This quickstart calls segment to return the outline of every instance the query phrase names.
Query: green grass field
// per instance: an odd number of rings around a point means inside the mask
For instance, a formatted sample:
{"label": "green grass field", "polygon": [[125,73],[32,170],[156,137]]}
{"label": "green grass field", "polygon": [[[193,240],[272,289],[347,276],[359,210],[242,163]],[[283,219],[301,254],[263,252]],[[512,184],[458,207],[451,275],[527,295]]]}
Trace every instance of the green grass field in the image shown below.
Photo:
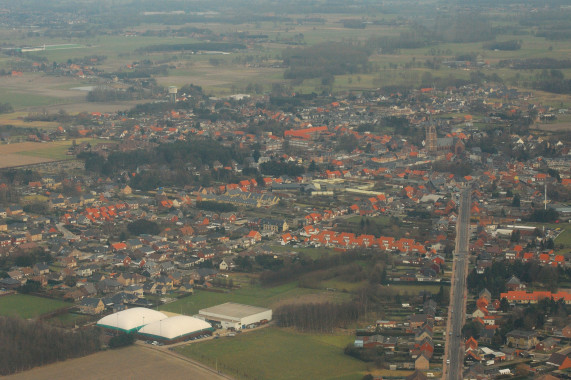
{"label": "green grass field", "polygon": [[47,106],[52,105],[69,103],[71,101],[60,98],[42,95],[38,95],[29,93],[22,93],[8,90],[0,92],[0,103],[9,103],[16,109],[20,109],[28,107],[37,106]]}
{"label": "green grass field", "polygon": [[[20,154],[37,157],[47,158],[55,160],[73,159],[75,157],[67,155],[68,148],[72,145],[73,140],[68,140],[64,141],[57,141],[50,143],[38,145],[38,149],[28,151],[24,151],[20,152]],[[76,143],[87,142],[93,145],[102,142],[108,142],[108,140],[95,139],[89,138],[84,138],[80,139],[76,139]]]}
{"label": "green grass field", "polygon": [[0,297],[0,315],[7,316],[15,316],[26,319],[29,318],[33,318],[58,309],[72,306],[72,304],[62,301],[19,294],[11,295]]}
{"label": "green grass field", "polygon": [[348,335],[324,335],[304,334],[289,330],[270,327],[256,331],[239,334],[235,337],[227,337],[198,344],[192,344],[176,349],[180,353],[202,362],[212,367],[216,367],[224,373],[228,373],[238,378],[249,379],[361,379],[366,372],[366,364],[343,354],[343,348],[353,341],[353,337]]}
{"label": "green grass field", "polygon": [[349,295],[340,293],[332,293],[314,289],[299,288],[296,282],[278,286],[265,288],[259,285],[244,284],[242,288],[237,290],[221,293],[196,290],[192,296],[183,298],[174,302],[163,305],[159,309],[176,313],[191,314],[196,314],[201,309],[227,302],[233,302],[264,307],[269,307],[285,301],[298,299],[301,297],[312,298],[315,302],[321,298],[325,300],[331,300],[337,298],[342,299],[346,299]]}

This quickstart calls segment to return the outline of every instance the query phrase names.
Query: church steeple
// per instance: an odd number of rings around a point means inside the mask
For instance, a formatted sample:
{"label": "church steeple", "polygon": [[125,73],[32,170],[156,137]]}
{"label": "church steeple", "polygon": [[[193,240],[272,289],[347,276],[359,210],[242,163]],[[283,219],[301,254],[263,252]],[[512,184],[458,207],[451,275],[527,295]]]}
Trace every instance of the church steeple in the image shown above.
{"label": "church steeple", "polygon": [[426,129],[426,148],[428,152],[436,152],[437,150],[437,140],[436,127],[433,125],[429,125]]}

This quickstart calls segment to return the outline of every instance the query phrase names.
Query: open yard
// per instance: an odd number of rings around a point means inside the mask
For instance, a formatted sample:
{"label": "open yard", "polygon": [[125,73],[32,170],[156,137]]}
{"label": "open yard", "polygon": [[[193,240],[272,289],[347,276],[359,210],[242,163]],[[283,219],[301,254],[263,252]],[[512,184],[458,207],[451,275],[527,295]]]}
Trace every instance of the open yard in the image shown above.
{"label": "open yard", "polygon": [[309,302],[319,302],[345,300],[350,296],[346,294],[330,292],[312,289],[299,288],[296,282],[278,286],[265,288],[259,285],[254,285],[246,284],[240,289],[223,293],[212,292],[196,290],[192,296],[186,297],[171,303],[163,305],[159,308],[162,310],[186,314],[196,314],[201,309],[227,302],[233,302],[264,307],[274,307],[281,304],[293,302],[299,302],[300,298]]}
{"label": "open yard", "polygon": [[349,335],[319,335],[298,333],[292,330],[270,327],[251,332],[239,334],[234,337],[227,337],[198,344],[192,344],[178,348],[176,351],[213,367],[217,364],[219,369],[238,378],[259,379],[361,379],[367,372],[367,365],[363,362],[345,355],[343,351],[344,347],[355,339]]}
{"label": "open yard", "polygon": [[7,316],[16,316],[24,319],[37,317],[37,316],[54,311],[58,309],[72,306],[72,304],[57,300],[19,294],[11,295],[0,297],[0,315]]}
{"label": "open yard", "polygon": [[52,364],[3,378],[13,380],[25,380],[32,379],[36,380],[67,379],[139,379],[159,379],[163,378],[186,379],[201,379],[210,380],[223,378],[209,371],[166,353],[161,350],[156,350],[146,347],[137,345],[126,348],[104,351],[85,357]]}

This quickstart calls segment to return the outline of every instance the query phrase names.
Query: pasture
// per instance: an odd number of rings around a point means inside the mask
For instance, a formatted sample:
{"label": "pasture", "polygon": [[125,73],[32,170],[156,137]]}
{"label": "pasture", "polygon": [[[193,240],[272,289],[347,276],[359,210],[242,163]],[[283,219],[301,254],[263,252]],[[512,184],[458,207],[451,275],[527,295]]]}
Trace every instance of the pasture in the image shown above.
{"label": "pasture", "polygon": [[353,341],[354,337],[350,335],[334,335],[306,334],[297,332],[293,330],[269,327],[255,331],[238,334],[234,337],[226,337],[197,344],[192,344],[179,347],[176,351],[212,367],[217,365],[219,369],[240,379],[315,379],[319,378],[336,379],[361,379],[367,372],[367,364],[351,357],[344,355],[343,350],[345,346]]}
{"label": "pasture", "polygon": [[[35,164],[60,160],[72,159],[74,157],[67,155],[67,150],[72,144],[73,140],[66,140],[64,141],[59,141],[40,143],[32,142],[28,142],[0,145],[0,168],[6,168],[10,167]],[[84,142],[88,142],[92,144],[96,144],[104,140],[86,138],[84,139],[76,139],[76,143]]]}
{"label": "pasture", "polygon": [[0,297],[0,315],[5,316],[15,316],[25,319],[38,317],[39,316],[63,308],[72,306],[72,304],[63,301],[20,294],[15,294],[6,296]]}
{"label": "pasture", "polygon": [[302,288],[298,287],[297,282],[292,282],[287,284],[271,287],[263,287],[260,285],[243,284],[242,288],[221,293],[217,292],[213,292],[196,289],[193,295],[188,297],[182,298],[174,302],[160,306],[160,310],[162,310],[190,315],[195,314],[201,309],[227,302],[233,302],[264,307],[274,307],[281,304],[296,302],[324,302],[328,301],[335,302],[343,301],[348,299],[349,295],[340,293],[327,292],[323,290]]}

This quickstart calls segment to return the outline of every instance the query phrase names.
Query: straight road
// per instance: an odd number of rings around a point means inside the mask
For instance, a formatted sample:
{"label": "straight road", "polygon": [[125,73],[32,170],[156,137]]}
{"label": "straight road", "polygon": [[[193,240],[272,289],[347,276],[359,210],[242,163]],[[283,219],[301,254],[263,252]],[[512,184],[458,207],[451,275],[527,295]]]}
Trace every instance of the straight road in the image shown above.
{"label": "straight road", "polygon": [[448,335],[447,360],[447,375],[445,378],[451,380],[457,380],[462,378],[463,361],[465,352],[462,337],[462,327],[465,321],[465,299],[467,292],[466,283],[468,264],[468,257],[470,230],[471,189],[468,188],[462,191],[459,204],[459,212],[456,229],[456,242],[454,255],[453,274],[450,302],[449,315],[447,330]]}

